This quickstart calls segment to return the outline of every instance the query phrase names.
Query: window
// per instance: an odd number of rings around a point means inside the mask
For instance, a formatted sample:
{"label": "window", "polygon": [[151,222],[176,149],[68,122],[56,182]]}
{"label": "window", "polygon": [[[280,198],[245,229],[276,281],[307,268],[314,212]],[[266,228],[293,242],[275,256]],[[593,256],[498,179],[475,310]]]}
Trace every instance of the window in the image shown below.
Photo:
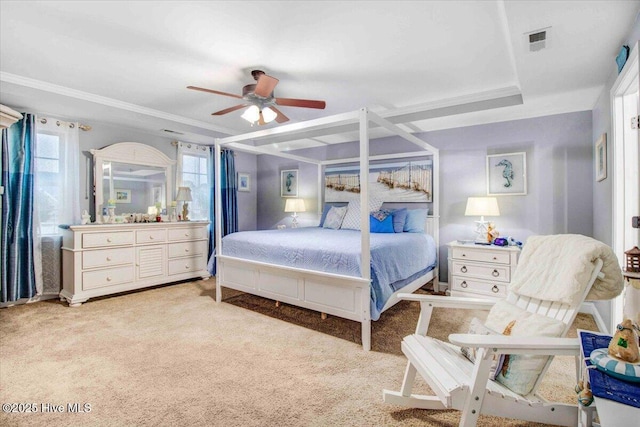
{"label": "window", "polygon": [[209,163],[210,159],[208,147],[191,144],[179,143],[178,150],[178,186],[190,187],[193,201],[189,202],[189,219],[194,220],[208,220],[212,185]]}
{"label": "window", "polygon": [[35,225],[39,225],[39,236],[61,235],[61,230],[57,225],[64,224],[72,224],[79,215],[78,186],[77,147],[77,132],[76,125],[49,119],[37,119],[37,133],[34,154],[34,199]]}
{"label": "window", "polygon": [[35,160],[35,179],[36,185],[34,195],[37,200],[36,207],[37,217],[40,222],[40,231],[41,235],[52,235],[59,234],[58,224],[60,224],[61,214],[60,209],[63,198],[60,175],[60,171],[64,169],[64,159],[60,159],[60,136],[43,133],[38,133],[36,141]]}

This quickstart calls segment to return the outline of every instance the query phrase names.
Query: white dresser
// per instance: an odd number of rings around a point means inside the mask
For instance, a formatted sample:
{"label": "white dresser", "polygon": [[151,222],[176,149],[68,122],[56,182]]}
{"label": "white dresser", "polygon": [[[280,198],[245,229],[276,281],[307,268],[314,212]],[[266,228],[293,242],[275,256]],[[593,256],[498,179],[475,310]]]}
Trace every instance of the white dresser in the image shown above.
{"label": "white dresser", "polygon": [[198,277],[206,278],[210,276],[207,270],[208,254],[208,221],[187,221],[181,222],[141,223],[123,224],[96,224],[72,226],[64,231],[62,252],[63,264],[63,289],[60,294],[61,300],[67,300],[70,306],[78,306],[90,298]]}
{"label": "white dresser", "polygon": [[462,296],[482,298],[506,298],[507,289],[517,265],[520,249],[514,246],[501,247],[490,245],[480,245],[451,242],[448,247],[449,288],[452,296]]}

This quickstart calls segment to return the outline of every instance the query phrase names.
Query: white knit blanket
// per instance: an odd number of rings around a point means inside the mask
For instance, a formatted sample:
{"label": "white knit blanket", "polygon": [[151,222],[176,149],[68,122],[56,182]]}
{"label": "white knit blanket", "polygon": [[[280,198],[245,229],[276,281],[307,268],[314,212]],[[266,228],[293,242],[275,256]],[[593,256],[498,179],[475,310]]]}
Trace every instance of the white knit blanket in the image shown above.
{"label": "white knit blanket", "polygon": [[598,258],[603,260],[602,273],[606,276],[602,279],[597,279],[587,296],[586,300],[607,300],[615,297],[623,291],[624,281],[617,258],[609,246],[592,238],[581,235],[565,234],[563,235],[535,236],[529,237],[519,259],[517,268],[510,286],[510,290],[520,295],[544,300],[559,301],[574,306],[579,303],[585,288],[588,284],[594,268],[593,262]]}

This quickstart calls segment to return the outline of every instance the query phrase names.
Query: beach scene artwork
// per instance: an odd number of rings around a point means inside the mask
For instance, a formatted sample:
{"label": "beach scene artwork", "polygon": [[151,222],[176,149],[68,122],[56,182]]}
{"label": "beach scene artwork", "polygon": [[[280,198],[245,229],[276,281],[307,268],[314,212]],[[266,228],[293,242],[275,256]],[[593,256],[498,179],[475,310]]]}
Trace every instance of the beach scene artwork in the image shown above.
{"label": "beach scene artwork", "polygon": [[[432,160],[419,160],[417,161],[400,161],[371,164],[369,168],[368,185],[370,197],[375,197],[385,202],[432,202]],[[325,168],[325,202],[345,202],[350,200],[360,193],[360,177],[359,165]]]}

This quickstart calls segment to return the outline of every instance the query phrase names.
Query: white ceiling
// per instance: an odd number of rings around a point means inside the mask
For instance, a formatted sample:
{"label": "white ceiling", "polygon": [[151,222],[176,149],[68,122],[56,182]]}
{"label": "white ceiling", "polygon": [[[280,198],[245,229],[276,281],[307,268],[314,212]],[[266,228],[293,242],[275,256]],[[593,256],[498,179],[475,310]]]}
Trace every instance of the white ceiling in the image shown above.
{"label": "white ceiling", "polygon": [[[193,85],[241,95],[242,86],[254,82],[249,71],[258,68],[279,79],[275,96],[326,100],[326,110],[280,107],[292,123],[365,108],[390,117],[399,109],[428,108],[502,90],[521,92],[523,104],[476,112],[406,122],[405,129],[414,132],[592,109],[608,77],[615,69],[615,56],[634,24],[640,5],[640,1],[278,1],[137,1],[119,2],[97,1],[0,1],[0,102],[14,108],[59,115],[91,125],[92,121],[114,123],[155,132],[170,129],[184,133],[179,139],[210,142],[212,137],[256,131],[240,117],[242,110],[218,117],[210,113],[236,105],[241,100],[185,89]],[[527,50],[525,33],[549,27],[548,49],[532,53]],[[319,136],[303,142],[307,147],[337,140]]]}

